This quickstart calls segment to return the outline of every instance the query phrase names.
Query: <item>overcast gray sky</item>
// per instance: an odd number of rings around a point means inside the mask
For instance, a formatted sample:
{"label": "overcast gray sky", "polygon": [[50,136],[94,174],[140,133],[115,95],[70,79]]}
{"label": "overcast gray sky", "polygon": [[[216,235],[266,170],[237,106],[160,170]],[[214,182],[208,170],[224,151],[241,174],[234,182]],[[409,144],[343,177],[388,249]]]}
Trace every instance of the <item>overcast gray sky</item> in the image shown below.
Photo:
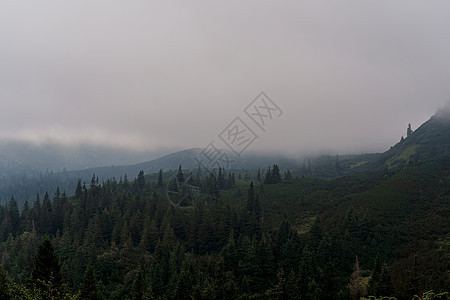
{"label": "overcast gray sky", "polygon": [[1,0],[0,5],[0,138],[17,138],[43,142],[49,140],[67,143],[92,142],[149,150],[164,147],[186,148],[207,146],[238,115],[246,121],[243,110],[261,91],[265,91],[284,111],[283,116],[272,122],[265,133],[254,128],[260,138],[251,145],[253,150],[269,149],[294,153],[307,153],[316,150],[338,153],[382,151],[398,141],[410,122],[414,130],[450,99],[450,1],[212,1],[121,1],[111,0],[41,1]]}

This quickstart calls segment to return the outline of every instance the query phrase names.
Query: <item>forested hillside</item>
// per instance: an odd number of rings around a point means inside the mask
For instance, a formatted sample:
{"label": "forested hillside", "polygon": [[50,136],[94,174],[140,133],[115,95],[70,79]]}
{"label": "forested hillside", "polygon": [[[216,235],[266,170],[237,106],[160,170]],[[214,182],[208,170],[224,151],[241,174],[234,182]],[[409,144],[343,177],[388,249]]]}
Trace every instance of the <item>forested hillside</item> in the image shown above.
{"label": "forested hillside", "polygon": [[[308,164],[296,170],[281,169],[277,163],[266,169],[240,170],[218,170],[184,169],[148,174],[141,170],[135,180],[124,178],[101,181],[94,175],[88,184],[79,181],[69,197],[57,187],[52,197],[47,193],[37,195],[34,201],[26,201],[20,209],[16,197],[0,208],[0,299],[322,299],[358,299],[362,296],[389,297],[408,299],[424,294],[430,299],[447,299],[450,279],[450,155],[448,151],[449,123],[447,116],[437,115],[384,154],[347,157],[323,157],[313,171]],[[313,178],[301,172],[321,172],[325,174],[335,174],[334,179]]]}
{"label": "forested hillside", "polygon": [[[94,179],[88,187],[78,187],[75,198],[56,193],[54,200],[46,196],[32,204],[26,203],[21,215],[14,199],[0,210],[1,229],[0,240],[1,262],[8,275],[9,292],[20,298],[32,289],[46,293],[76,295],[79,291],[110,299],[139,298],[202,299],[246,298],[315,299],[347,299],[360,295],[395,296],[401,299],[410,299],[413,295],[432,290],[442,293],[450,284],[448,275],[450,246],[448,232],[450,157],[445,155],[431,161],[406,168],[394,174],[367,173],[329,181],[308,178],[292,179],[287,172],[283,175],[275,164],[261,181],[236,178],[236,174],[220,172],[191,178],[191,184],[201,186],[203,193],[196,206],[189,205],[189,196],[184,204],[176,205],[166,198],[164,188],[171,183],[146,180],[142,171],[134,182],[111,180],[99,185]],[[51,277],[43,287],[35,269],[48,267],[36,264],[34,255],[45,237],[49,237],[61,264],[61,281]],[[181,181],[187,177],[180,168],[177,178]]]}

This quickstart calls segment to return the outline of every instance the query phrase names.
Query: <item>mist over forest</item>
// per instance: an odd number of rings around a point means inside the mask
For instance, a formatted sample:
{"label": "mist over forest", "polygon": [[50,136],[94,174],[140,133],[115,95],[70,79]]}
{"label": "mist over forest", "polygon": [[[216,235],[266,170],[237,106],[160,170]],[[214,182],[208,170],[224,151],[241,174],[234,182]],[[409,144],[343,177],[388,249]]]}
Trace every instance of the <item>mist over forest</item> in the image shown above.
{"label": "mist over forest", "polygon": [[302,299],[415,300],[448,299],[450,295],[450,62],[450,3],[443,1],[423,2],[414,0],[362,2],[348,1],[272,1],[260,0],[212,2],[204,0],[184,1],[34,1],[0,1],[0,299],[42,300],[47,299]]}

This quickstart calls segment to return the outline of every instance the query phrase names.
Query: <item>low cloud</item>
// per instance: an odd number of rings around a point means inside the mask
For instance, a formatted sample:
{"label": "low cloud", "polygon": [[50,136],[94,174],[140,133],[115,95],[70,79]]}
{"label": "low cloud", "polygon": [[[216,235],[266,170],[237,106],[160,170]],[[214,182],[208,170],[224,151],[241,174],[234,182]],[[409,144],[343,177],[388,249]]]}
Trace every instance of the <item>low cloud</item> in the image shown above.
{"label": "low cloud", "polygon": [[400,139],[409,123],[416,127],[426,120],[450,98],[450,41],[447,36],[450,25],[450,3],[442,1],[427,3],[417,1],[335,2],[289,1],[281,4],[271,1],[227,1],[219,4],[206,1],[183,2],[149,1],[95,1],[30,3],[23,1],[3,1],[0,8],[0,138],[17,138],[39,142],[50,140],[67,144],[92,143],[143,150],[202,147],[215,138],[236,116],[243,116],[243,109],[263,89],[286,113],[264,132],[258,131],[259,138],[251,149],[303,153],[323,150],[334,152],[359,152],[382,151]]}

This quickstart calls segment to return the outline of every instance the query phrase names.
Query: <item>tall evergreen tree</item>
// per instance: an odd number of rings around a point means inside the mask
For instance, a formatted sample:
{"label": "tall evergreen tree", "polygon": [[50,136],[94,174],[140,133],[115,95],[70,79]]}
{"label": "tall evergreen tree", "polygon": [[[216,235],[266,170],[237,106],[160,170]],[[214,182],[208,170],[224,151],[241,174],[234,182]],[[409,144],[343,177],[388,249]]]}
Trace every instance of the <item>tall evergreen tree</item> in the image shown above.
{"label": "tall evergreen tree", "polygon": [[94,300],[101,299],[97,286],[96,278],[95,274],[95,270],[92,264],[90,263],[89,263],[86,269],[83,280],[80,290],[80,298],[83,299],[90,300]]}
{"label": "tall evergreen tree", "polygon": [[32,271],[32,282],[36,284],[37,287],[42,287],[44,283],[49,283],[57,289],[61,287],[62,283],[61,267],[57,255],[55,254],[53,246],[49,238],[46,238],[41,245],[39,245],[37,253],[35,257],[34,267]]}
{"label": "tall evergreen tree", "polygon": [[82,190],[81,179],[78,179],[77,185],[75,193],[75,197],[78,199],[80,199],[82,196]]}
{"label": "tall evergreen tree", "polygon": [[274,164],[272,170],[272,183],[280,183],[281,181],[281,176],[279,166],[276,164]]}
{"label": "tall evergreen tree", "polygon": [[158,188],[162,188],[164,184],[163,181],[163,173],[161,168],[159,171],[157,186]]}
{"label": "tall evergreen tree", "polygon": [[142,271],[140,268],[136,273],[135,278],[132,285],[131,295],[131,299],[134,300],[142,300],[144,296],[144,292],[145,288],[143,276]]}
{"label": "tall evergreen tree", "polygon": [[30,215],[31,215],[28,201],[25,201],[25,202],[23,206],[21,217],[21,223],[20,228],[21,232],[30,231],[31,231],[31,220]]}
{"label": "tall evergreen tree", "polygon": [[181,165],[180,165],[178,169],[178,171],[176,177],[178,181],[179,184],[184,183],[185,180]]}
{"label": "tall evergreen tree", "polygon": [[128,190],[129,186],[130,186],[127,174],[124,175],[123,184],[123,188],[126,190]]}
{"label": "tall evergreen tree", "polygon": [[273,177],[272,176],[272,172],[270,166],[269,166],[268,170],[266,172],[264,179],[264,184],[271,184],[272,182]]}
{"label": "tall evergreen tree", "polygon": [[43,202],[42,204],[40,216],[39,221],[39,232],[43,234],[49,234],[51,231],[52,227],[51,223],[51,219],[52,209],[50,199],[50,198],[47,191],[44,196]]}
{"label": "tall evergreen tree", "polygon": [[412,133],[411,124],[408,124],[407,133],[407,137],[409,137]]}
{"label": "tall evergreen tree", "polygon": [[143,170],[141,170],[138,175],[136,182],[138,190],[142,190],[144,189],[146,184],[145,182],[145,178]]}

